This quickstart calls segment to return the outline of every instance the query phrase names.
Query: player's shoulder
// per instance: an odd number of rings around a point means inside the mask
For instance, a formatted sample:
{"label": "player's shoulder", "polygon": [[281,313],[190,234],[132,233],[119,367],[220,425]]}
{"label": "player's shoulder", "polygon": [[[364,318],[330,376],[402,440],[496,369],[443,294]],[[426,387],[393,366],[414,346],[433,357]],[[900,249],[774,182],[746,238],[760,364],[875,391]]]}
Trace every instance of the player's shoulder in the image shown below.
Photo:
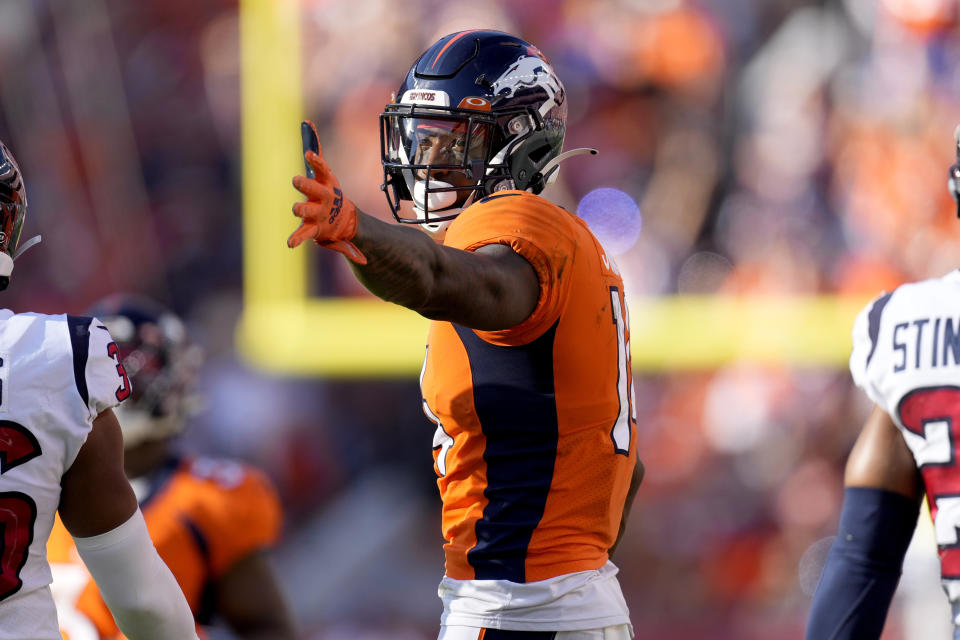
{"label": "player's shoulder", "polygon": [[560,206],[536,194],[530,192],[517,190],[505,190],[481,198],[465,209],[461,216],[466,215],[468,219],[475,215],[482,215],[504,213],[522,216],[532,216],[565,219],[571,214]]}
{"label": "player's shoulder", "polygon": [[164,491],[166,507],[192,523],[201,534],[216,548],[215,553],[226,553],[231,549],[252,548],[274,541],[279,534],[282,520],[282,508],[273,484],[264,472],[254,466],[235,460],[224,458],[198,457],[184,460]]}
{"label": "player's shoulder", "polygon": [[6,332],[19,334],[21,335],[34,330],[47,333],[67,331],[69,327],[82,321],[79,317],[66,314],[49,314],[34,312],[23,312],[15,313],[8,309],[1,309],[0,314],[0,320]]}
{"label": "player's shoulder", "polygon": [[468,207],[452,221],[447,231],[445,245],[465,249],[492,242],[501,242],[513,238],[522,238],[535,244],[552,243],[565,238],[573,239],[576,235],[575,217],[563,208],[535,194],[516,190],[509,190],[495,193],[479,200]]}
{"label": "player's shoulder", "polygon": [[59,314],[49,314],[33,312],[26,312],[14,313],[7,310],[0,310],[0,323],[9,331],[22,334],[35,330],[48,335],[62,336],[68,338],[71,344],[75,346],[88,343],[90,334],[95,330],[101,331],[104,335],[109,336],[109,330],[96,318],[91,316],[75,315],[63,313]]}
{"label": "player's shoulder", "polygon": [[[931,331],[937,331],[932,327],[939,326],[937,318],[947,317],[946,323],[951,323],[953,317],[960,315],[960,271],[954,271],[943,276],[904,283],[893,290],[876,296],[864,306],[855,319],[852,331],[852,348],[849,363],[851,373],[856,384],[865,389],[874,401],[882,404],[883,398],[876,381],[889,369],[890,359],[905,348],[902,343],[904,331],[910,327],[919,327],[917,331],[922,332],[924,326],[931,324]],[[896,340],[899,332],[901,341]]]}
{"label": "player's shoulder", "polygon": [[177,474],[181,483],[191,487],[184,494],[197,499],[258,499],[273,493],[274,489],[271,481],[264,472],[252,465],[241,461],[228,458],[200,456],[187,459],[179,468]]}
{"label": "player's shoulder", "polygon": [[915,301],[924,299],[950,301],[956,298],[956,294],[960,289],[960,268],[944,275],[905,283],[899,286],[891,292],[891,297],[895,297],[898,303],[905,303],[910,304]]}
{"label": "player's shoulder", "polygon": [[960,307],[960,270],[955,270],[945,275],[905,283],[888,292],[883,292],[871,299],[860,312],[860,316],[865,320],[864,328],[873,327],[873,332],[892,322],[899,322],[901,316],[905,313],[911,316],[941,308]]}
{"label": "player's shoulder", "polygon": [[42,350],[44,354],[42,364],[48,369],[77,359],[79,353],[86,351],[90,318],[65,314],[48,314],[32,312],[15,313],[4,308],[0,313],[0,342],[15,360],[19,353],[30,354],[32,368],[38,363],[32,354]]}

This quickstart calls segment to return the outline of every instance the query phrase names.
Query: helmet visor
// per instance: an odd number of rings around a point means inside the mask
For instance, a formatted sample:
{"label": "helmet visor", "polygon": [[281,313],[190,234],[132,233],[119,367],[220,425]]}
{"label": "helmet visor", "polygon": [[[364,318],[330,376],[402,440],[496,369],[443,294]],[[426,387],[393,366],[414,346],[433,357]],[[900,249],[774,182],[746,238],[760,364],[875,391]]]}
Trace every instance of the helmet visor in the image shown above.
{"label": "helmet visor", "polygon": [[414,169],[470,169],[472,162],[483,162],[487,159],[493,131],[493,123],[488,120],[476,120],[472,118],[450,118],[414,116],[396,113],[391,115],[385,152],[388,161]]}

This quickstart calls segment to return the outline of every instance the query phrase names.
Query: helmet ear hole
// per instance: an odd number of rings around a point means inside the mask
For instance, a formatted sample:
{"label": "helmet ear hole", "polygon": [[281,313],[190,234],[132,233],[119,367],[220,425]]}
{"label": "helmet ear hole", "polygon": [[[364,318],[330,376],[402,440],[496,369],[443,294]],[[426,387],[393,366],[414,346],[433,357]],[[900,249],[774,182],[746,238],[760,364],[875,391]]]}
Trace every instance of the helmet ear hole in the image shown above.
{"label": "helmet ear hole", "polygon": [[531,161],[538,167],[542,165],[546,155],[551,151],[551,146],[544,144],[530,151],[529,156]]}
{"label": "helmet ear hole", "polygon": [[540,193],[545,185],[540,170],[551,158],[559,153],[561,140],[552,140],[548,133],[542,131],[535,133],[519,144],[509,157],[509,167],[516,189],[523,190],[529,190],[536,194]]}

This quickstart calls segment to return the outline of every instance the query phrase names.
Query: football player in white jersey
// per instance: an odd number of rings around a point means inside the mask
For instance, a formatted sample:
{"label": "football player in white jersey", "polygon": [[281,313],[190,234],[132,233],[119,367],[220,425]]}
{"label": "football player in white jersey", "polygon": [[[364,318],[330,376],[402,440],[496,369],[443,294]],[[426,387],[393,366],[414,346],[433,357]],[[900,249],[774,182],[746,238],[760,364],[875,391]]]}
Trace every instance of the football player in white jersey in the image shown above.
{"label": "football player in white jersey", "polygon": [[[838,534],[831,549],[811,608],[806,635],[807,640],[879,639],[925,492],[930,509],[941,563],[942,585],[952,607],[956,638],[960,638],[960,432],[960,269],[942,277],[906,284],[873,300],[855,319],[850,367],[854,381],[876,404],[852,450],[845,471],[845,493]],[[960,126],[955,133],[959,163],[950,168],[949,188],[960,209]]]}
{"label": "football player in white jersey", "polygon": [[[51,574],[46,557],[46,544],[57,509],[118,623],[130,640],[197,639],[192,616],[182,592],[150,541],[137,501],[124,473],[121,430],[112,409],[131,393],[128,379],[118,359],[117,348],[106,328],[96,318],[14,312],[0,309],[0,552],[0,640],[62,640],[50,588]],[[20,170],[6,146],[0,141],[0,291],[8,285],[15,258],[36,239],[17,247],[26,212],[27,198]]]}

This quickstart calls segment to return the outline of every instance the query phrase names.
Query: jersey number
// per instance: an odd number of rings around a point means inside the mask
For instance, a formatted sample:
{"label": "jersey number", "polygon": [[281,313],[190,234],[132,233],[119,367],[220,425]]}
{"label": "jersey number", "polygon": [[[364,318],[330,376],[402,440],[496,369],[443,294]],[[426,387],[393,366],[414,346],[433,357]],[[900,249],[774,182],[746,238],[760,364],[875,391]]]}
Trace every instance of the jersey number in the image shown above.
{"label": "jersey number", "polygon": [[960,579],[960,540],[957,535],[960,524],[960,471],[957,467],[956,444],[960,422],[960,387],[930,387],[915,390],[906,395],[901,401],[898,408],[899,419],[906,429],[904,436],[915,458],[923,476],[934,521],[935,536],[940,552],[942,576],[949,579]]}
{"label": "jersey number", "polygon": [[632,426],[636,421],[634,406],[634,392],[632,382],[630,347],[628,335],[629,320],[622,292],[619,288],[611,286],[609,290],[612,310],[612,320],[617,337],[618,345],[618,369],[617,388],[619,403],[619,412],[611,431],[611,435],[616,453],[629,456]]}
{"label": "jersey number", "polygon": [[[20,573],[27,560],[29,548],[33,540],[34,526],[37,514],[36,504],[30,496],[20,492],[0,492],[0,601],[17,592],[22,586]],[[11,421],[0,420],[0,475],[40,455],[41,449],[36,437],[23,426]]]}
{"label": "jersey number", "polygon": [[115,395],[118,401],[122,401],[130,396],[132,389],[126,372],[121,360],[118,346],[114,342],[110,342],[107,346],[108,355],[116,361],[116,369],[118,374],[122,379],[122,385],[116,389]]}
{"label": "jersey number", "polygon": [[[433,449],[436,453],[435,466],[435,471],[440,478],[446,475],[446,462],[447,454],[454,443],[453,438],[447,434],[439,419],[431,409],[428,404],[426,399],[422,397],[422,408],[427,418],[436,425],[433,441]],[[420,384],[422,389],[423,380],[427,366],[427,358],[429,355],[429,346],[426,353],[420,375]]]}
{"label": "jersey number", "polygon": [[[636,422],[630,353],[630,346],[628,334],[629,320],[622,292],[618,287],[611,286],[609,290],[611,303],[611,317],[617,337],[618,359],[617,391],[619,403],[618,415],[611,429],[610,433],[615,453],[629,456],[633,426]],[[433,449],[436,453],[436,471],[439,476],[445,476],[447,455],[455,440],[447,433],[439,419],[430,408],[424,397],[422,403],[423,410],[429,420],[436,425],[433,442]],[[421,388],[427,365],[427,352],[420,375]]]}

